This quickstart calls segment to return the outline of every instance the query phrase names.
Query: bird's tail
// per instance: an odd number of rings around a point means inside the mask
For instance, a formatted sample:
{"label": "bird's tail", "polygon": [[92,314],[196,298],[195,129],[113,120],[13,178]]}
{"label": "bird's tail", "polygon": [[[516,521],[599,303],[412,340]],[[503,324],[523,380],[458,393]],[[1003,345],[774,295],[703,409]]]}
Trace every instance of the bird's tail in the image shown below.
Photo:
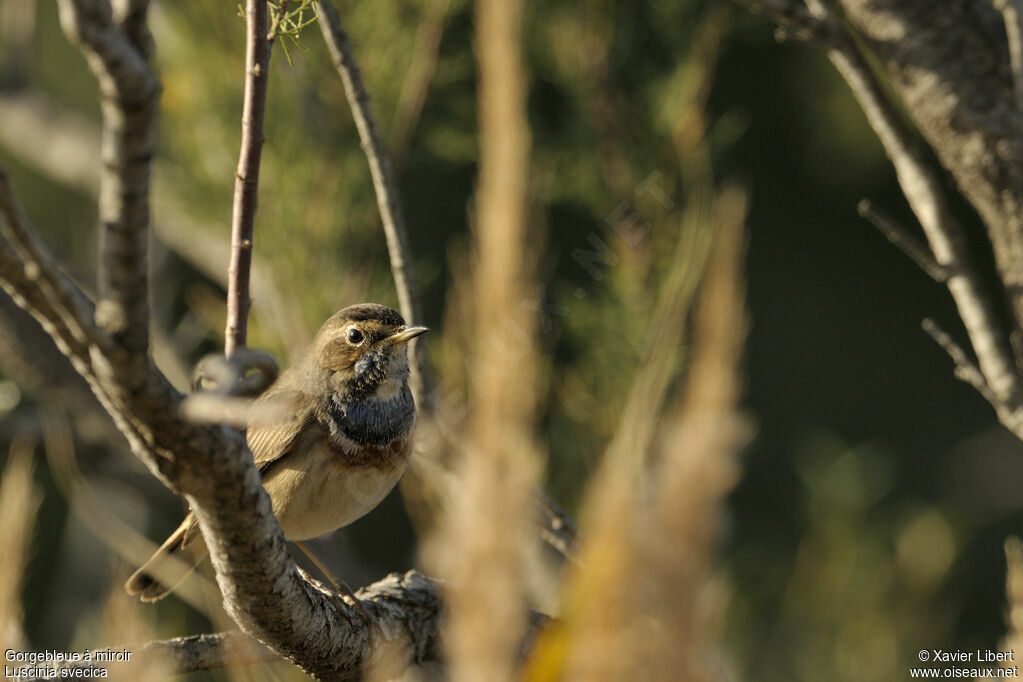
{"label": "bird's tail", "polygon": [[138,595],[142,602],[154,602],[163,598],[183,582],[207,555],[207,550],[198,528],[197,522],[193,514],[189,513],[181,524],[145,564],[134,573],[124,585],[129,595]]}

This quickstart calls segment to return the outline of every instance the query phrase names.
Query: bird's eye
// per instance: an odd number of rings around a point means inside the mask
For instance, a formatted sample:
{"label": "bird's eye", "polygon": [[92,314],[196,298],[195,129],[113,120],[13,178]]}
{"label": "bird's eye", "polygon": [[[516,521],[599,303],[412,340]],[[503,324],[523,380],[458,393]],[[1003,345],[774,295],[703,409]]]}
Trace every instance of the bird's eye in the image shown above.
{"label": "bird's eye", "polygon": [[347,332],[346,337],[348,342],[353,345],[356,345],[360,343],[364,340],[364,336],[362,332],[355,328],[350,328]]}

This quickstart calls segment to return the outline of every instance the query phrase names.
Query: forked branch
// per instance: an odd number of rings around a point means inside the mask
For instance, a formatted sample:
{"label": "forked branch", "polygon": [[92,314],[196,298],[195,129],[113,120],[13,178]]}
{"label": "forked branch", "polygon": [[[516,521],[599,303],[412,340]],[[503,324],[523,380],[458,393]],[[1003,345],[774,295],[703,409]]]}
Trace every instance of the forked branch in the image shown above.
{"label": "forked branch", "polygon": [[[881,142],[895,169],[900,186],[926,237],[929,251],[911,244],[873,211],[866,212],[888,237],[905,249],[908,244],[910,255],[930,274],[945,283],[954,301],[977,359],[977,377],[972,381],[996,407],[1000,421],[1016,435],[1023,438],[1023,390],[1008,334],[997,312],[1000,295],[988,288],[973,263],[963,227],[948,205],[940,178],[927,161],[912,132],[867,63],[856,40],[849,32],[848,23],[833,18],[825,4],[812,0],[808,2],[814,22],[830,27],[826,47],[829,58],[847,83]],[[769,11],[779,22],[801,26],[804,9],[796,3],[783,0],[747,0],[750,6]]]}

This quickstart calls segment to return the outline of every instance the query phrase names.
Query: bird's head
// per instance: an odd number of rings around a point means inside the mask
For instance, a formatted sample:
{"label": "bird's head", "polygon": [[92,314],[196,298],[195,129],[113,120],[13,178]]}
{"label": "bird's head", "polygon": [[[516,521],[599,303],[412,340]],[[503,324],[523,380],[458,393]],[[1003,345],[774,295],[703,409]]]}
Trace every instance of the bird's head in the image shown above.
{"label": "bird's head", "polygon": [[404,389],[408,378],[407,342],[427,331],[427,327],[407,326],[399,313],[383,305],[364,303],[350,306],[337,312],[324,323],[313,342],[314,358],[320,370],[327,372],[333,393],[348,401],[358,401],[370,399],[385,399],[398,394]]}

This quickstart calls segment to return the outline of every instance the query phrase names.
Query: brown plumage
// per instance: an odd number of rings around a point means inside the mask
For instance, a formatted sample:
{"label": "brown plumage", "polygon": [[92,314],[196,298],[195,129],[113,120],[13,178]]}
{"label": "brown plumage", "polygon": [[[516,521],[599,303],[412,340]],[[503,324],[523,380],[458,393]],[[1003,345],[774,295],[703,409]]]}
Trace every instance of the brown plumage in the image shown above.
{"label": "brown plumage", "polygon": [[[250,408],[246,437],[275,513],[288,540],[306,540],[346,526],[372,510],[392,489],[406,468],[410,449],[408,440],[415,417],[415,407],[408,385],[407,341],[426,331],[425,327],[407,327],[398,312],[377,304],[357,304],[341,310],[326,321],[301,359],[284,373]],[[144,601],[157,601],[175,588],[207,555],[195,516],[191,513],[153,556],[126,582],[126,590]]]}

